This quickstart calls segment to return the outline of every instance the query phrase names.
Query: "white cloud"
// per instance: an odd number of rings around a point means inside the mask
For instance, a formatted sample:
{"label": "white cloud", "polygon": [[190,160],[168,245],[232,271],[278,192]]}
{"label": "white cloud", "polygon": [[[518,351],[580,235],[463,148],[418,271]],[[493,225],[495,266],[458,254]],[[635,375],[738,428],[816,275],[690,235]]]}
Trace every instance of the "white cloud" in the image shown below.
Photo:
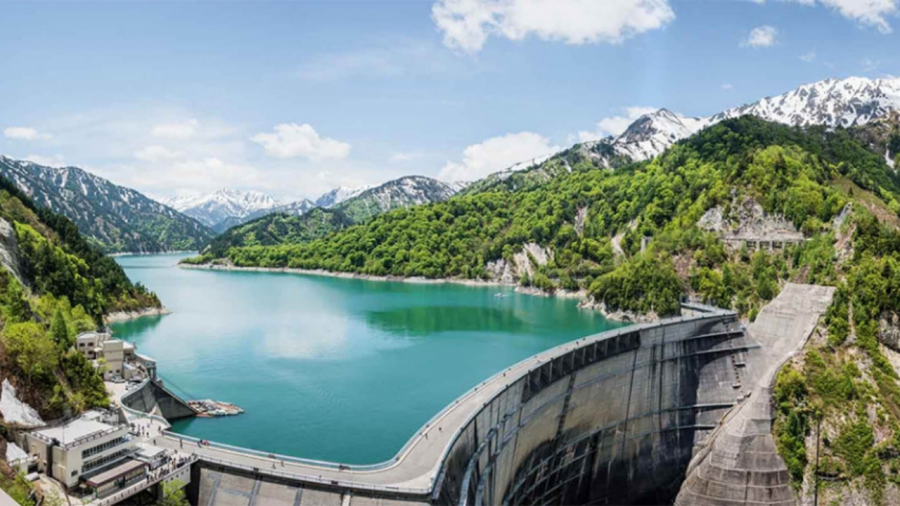
{"label": "white cloud", "polygon": [[191,119],[186,121],[178,123],[167,123],[155,125],[151,131],[151,135],[155,137],[168,139],[181,140],[191,139],[198,132],[199,122],[195,119]]}
{"label": "white cloud", "polygon": [[157,145],[151,145],[134,152],[134,157],[140,160],[153,162],[178,158],[182,155],[178,152],[163,146]]}
{"label": "white cloud", "polygon": [[812,50],[800,56],[801,60],[808,63],[813,61],[816,59],[817,55],[816,51]]}
{"label": "white cloud", "polygon": [[578,136],[579,142],[586,142],[603,138],[609,136],[617,136],[624,132],[630,124],[643,115],[657,111],[659,108],[636,106],[623,108],[625,115],[613,116],[604,118],[597,122],[595,131],[579,131]]}
{"label": "white cloud", "polygon": [[23,158],[26,160],[34,163],[40,165],[57,168],[65,166],[64,156],[57,154],[49,156],[45,156],[37,154],[28,154]]}
{"label": "white cloud", "polygon": [[321,137],[310,124],[298,125],[294,123],[279,124],[274,127],[275,133],[258,133],[250,139],[263,146],[267,155],[276,158],[291,158],[304,157],[311,160],[334,159],[343,159],[349,155],[350,144],[329,138]]}
{"label": "white cloud", "polygon": [[448,162],[440,172],[438,178],[447,181],[471,181],[479,179],[520,162],[524,162],[537,158],[541,158],[560,150],[559,146],[551,145],[548,139],[538,134],[530,132],[522,132],[490,138],[480,143],[471,145],[464,150],[462,162]]}
{"label": "white cloud", "polygon": [[779,35],[779,31],[774,27],[768,25],[764,25],[753,29],[749,34],[748,37],[741,42],[741,45],[746,47],[761,48],[769,47],[775,44]]}
{"label": "white cloud", "polygon": [[504,37],[511,40],[521,40],[532,35],[544,40],[556,40],[571,44],[602,43],[617,43],[635,35],[663,27],[674,19],[675,15],[667,0],[439,0],[432,6],[432,19],[444,36],[444,44],[451,48],[472,53],[481,50],[489,36]]}
{"label": "white cloud", "polygon": [[727,90],[732,90],[733,88],[732,84],[728,83],[726,83],[721,85],[721,89],[724,90],[729,91]]}
{"label": "white cloud", "polygon": [[50,139],[52,135],[44,133],[30,127],[9,127],[4,129],[3,133],[6,138],[17,140],[29,140]]}
{"label": "white cloud", "polygon": [[880,61],[876,60],[873,60],[869,58],[864,58],[861,62],[861,66],[863,70],[868,72],[872,71],[876,69],[880,66]]}
{"label": "white cloud", "polygon": [[[893,30],[887,20],[887,16],[896,15],[900,6],[900,0],[818,0],[819,3],[835,10],[845,17],[865,25],[873,26],[883,33],[889,33]],[[812,5],[816,0],[800,0],[803,4]]]}

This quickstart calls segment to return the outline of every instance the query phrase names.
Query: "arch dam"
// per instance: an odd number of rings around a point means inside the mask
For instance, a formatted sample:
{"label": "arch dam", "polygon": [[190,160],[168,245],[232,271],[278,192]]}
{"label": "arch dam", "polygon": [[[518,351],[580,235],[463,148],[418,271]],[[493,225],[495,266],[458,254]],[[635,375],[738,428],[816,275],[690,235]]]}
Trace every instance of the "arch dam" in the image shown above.
{"label": "arch dam", "polygon": [[366,466],[349,466],[269,454],[220,444],[198,445],[197,440],[172,433],[157,438],[157,445],[194,453],[199,459],[192,469],[188,496],[192,504],[203,506],[306,505],[352,506],[425,504],[463,506],[541,504],[571,504],[786,505],[794,502],[785,465],[776,452],[771,435],[771,387],[779,367],[801,348],[831,301],[833,288],[790,284],[745,328],[735,313],[699,305],[683,304],[683,317],[624,328],[576,340],[524,360],[477,385],[437,414],[388,462]]}

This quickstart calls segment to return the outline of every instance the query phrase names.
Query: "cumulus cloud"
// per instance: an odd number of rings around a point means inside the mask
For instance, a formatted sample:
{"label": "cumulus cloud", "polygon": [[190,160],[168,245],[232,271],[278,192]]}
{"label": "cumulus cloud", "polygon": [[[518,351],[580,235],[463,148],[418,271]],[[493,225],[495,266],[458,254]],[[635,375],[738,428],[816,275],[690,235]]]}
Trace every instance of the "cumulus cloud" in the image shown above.
{"label": "cumulus cloud", "polygon": [[779,33],[776,28],[768,25],[765,25],[752,29],[747,38],[742,41],[741,45],[746,47],[761,48],[770,47],[776,43]]}
{"label": "cumulus cloud", "polygon": [[512,40],[521,40],[529,36],[534,36],[544,40],[562,41],[568,44],[617,43],[635,35],[661,28],[676,18],[668,0],[439,0],[432,6],[432,18],[439,30],[444,33],[444,45],[457,50],[473,53],[481,50],[489,36],[502,37]]}
{"label": "cumulus cloud", "polygon": [[578,136],[579,142],[586,142],[603,138],[609,136],[617,136],[624,132],[630,124],[643,115],[657,111],[659,108],[638,106],[623,108],[624,115],[619,115],[604,118],[597,122],[595,131],[579,131]]}
{"label": "cumulus cloud", "polygon": [[463,153],[463,160],[459,162],[448,162],[439,173],[439,179],[447,181],[473,181],[484,177],[490,174],[510,167],[518,163],[543,158],[562,149],[558,146],[552,145],[548,139],[538,134],[530,132],[522,132],[490,138],[480,143],[468,146]]}
{"label": "cumulus cloud", "polygon": [[155,125],[151,131],[151,135],[159,138],[179,140],[191,139],[198,132],[199,122],[195,119],[191,119],[186,121],[177,123],[167,123]]}
{"label": "cumulus cloud", "polygon": [[[843,16],[864,25],[872,26],[884,33],[890,33],[892,29],[886,17],[890,15],[896,15],[900,6],[900,0],[818,0],[819,4],[832,8]],[[802,4],[811,5],[815,4],[816,0],[799,0]]]}
{"label": "cumulus cloud", "polygon": [[293,123],[279,124],[274,127],[275,133],[259,133],[251,137],[252,141],[263,146],[267,155],[276,158],[292,158],[303,157],[311,160],[334,159],[343,159],[349,155],[350,144],[336,140],[320,136],[311,125],[307,124],[300,125]]}
{"label": "cumulus cloud", "polygon": [[30,127],[9,127],[4,129],[3,133],[6,138],[17,140],[25,140],[32,141],[30,140],[48,139],[52,136]]}

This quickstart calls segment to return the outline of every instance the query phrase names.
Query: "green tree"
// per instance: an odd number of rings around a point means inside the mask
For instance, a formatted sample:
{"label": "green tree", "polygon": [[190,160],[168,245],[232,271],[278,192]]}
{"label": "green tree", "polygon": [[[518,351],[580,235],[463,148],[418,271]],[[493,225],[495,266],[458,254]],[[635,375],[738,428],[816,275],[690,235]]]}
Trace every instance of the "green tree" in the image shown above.
{"label": "green tree", "polygon": [[2,338],[6,351],[20,369],[25,376],[33,380],[50,377],[58,363],[57,346],[41,325],[35,322],[25,322],[9,324],[3,329]]}
{"label": "green tree", "polygon": [[185,494],[184,489],[185,483],[180,480],[173,480],[163,483],[163,496],[157,503],[158,506],[190,506]]}
{"label": "green tree", "polygon": [[50,335],[59,348],[66,351],[72,345],[72,341],[65,318],[61,309],[57,309],[54,314],[50,327]]}

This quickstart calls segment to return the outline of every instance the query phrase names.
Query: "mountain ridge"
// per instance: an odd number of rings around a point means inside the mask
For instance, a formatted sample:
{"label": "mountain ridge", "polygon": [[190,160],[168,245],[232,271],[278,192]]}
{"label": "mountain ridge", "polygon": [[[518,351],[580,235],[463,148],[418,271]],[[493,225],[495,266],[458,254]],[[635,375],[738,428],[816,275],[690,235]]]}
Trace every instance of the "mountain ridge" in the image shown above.
{"label": "mountain ridge", "polygon": [[212,231],[197,221],[132,189],[118,185],[77,167],[54,168],[23,160],[17,160],[0,154],[0,175],[6,178],[38,205],[64,215],[73,221],[82,233],[108,253],[132,252],[137,253],[196,249],[212,236]]}

